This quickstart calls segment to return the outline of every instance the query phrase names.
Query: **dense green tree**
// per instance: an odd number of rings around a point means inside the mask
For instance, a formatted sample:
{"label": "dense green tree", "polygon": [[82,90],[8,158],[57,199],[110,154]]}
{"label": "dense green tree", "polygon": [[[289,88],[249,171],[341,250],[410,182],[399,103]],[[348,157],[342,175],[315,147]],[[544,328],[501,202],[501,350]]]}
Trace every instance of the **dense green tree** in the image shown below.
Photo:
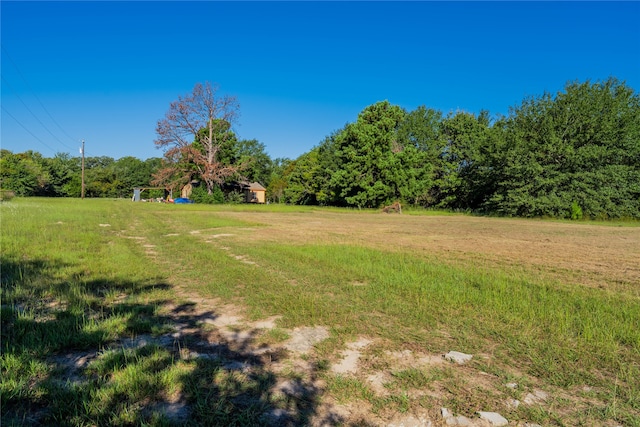
{"label": "dense green tree", "polygon": [[332,174],[330,185],[331,190],[335,193],[337,201],[351,206],[366,207],[377,207],[382,204],[401,197],[400,189],[402,185],[401,170],[402,160],[398,153],[402,151],[397,138],[397,130],[406,113],[400,107],[391,105],[387,100],[367,107],[360,113],[356,122],[348,125],[335,138],[335,156],[339,169]]}
{"label": "dense green tree", "polygon": [[129,187],[147,185],[149,181],[149,176],[145,174],[147,172],[144,167],[144,162],[137,158],[131,156],[127,156],[119,159],[114,162],[113,166],[117,179],[124,183]]}
{"label": "dense green tree", "polygon": [[640,217],[640,101],[637,93],[618,80],[611,78],[603,82],[570,83],[555,96],[547,93],[527,99],[518,107],[513,109],[504,124],[504,146],[494,165],[497,186],[487,205],[490,210],[506,215],[568,217],[578,208],[588,217]]}
{"label": "dense green tree", "polygon": [[334,132],[323,140],[317,147],[317,163],[315,166],[313,176],[316,199],[317,203],[321,205],[344,205],[345,203],[338,194],[339,189],[333,185],[332,180],[335,174],[342,169],[343,160],[338,154],[336,141],[345,130],[346,126]]}
{"label": "dense green tree", "polygon": [[202,128],[197,134],[192,146],[204,154],[206,154],[206,150],[204,141],[208,140],[210,131],[214,132],[213,138],[218,144],[218,148],[216,154],[216,159],[222,164],[233,164],[237,163],[238,157],[236,153],[236,149],[238,142],[237,135],[233,131],[230,123],[221,119],[213,120],[212,131],[207,127]]}
{"label": "dense green tree", "polygon": [[442,149],[440,167],[435,187],[440,205],[448,208],[477,210],[491,196],[494,187],[492,164],[494,152],[500,144],[499,135],[491,130],[489,112],[483,111],[478,115],[460,111],[446,117],[441,124],[442,137],[445,143]]}
{"label": "dense green tree", "polygon": [[119,159],[110,166],[113,174],[113,179],[110,191],[115,197],[131,197],[134,187],[143,187],[150,186],[152,176],[159,166],[161,159],[155,158],[155,160],[150,159],[143,161],[137,158],[131,156],[127,156]]}
{"label": "dense green tree", "polygon": [[18,196],[31,196],[36,195],[40,186],[38,174],[38,167],[34,167],[33,162],[27,160],[25,155],[15,154],[8,150],[2,149],[0,152],[0,187],[5,190],[11,190]]}
{"label": "dense green tree", "polygon": [[442,112],[421,106],[415,110],[408,113],[400,125],[397,134],[398,142],[396,149],[401,159],[401,165],[405,179],[400,188],[401,199],[405,202],[417,205],[428,206],[435,205],[438,200],[434,189],[436,180],[442,168],[441,156],[445,143],[441,135]]}
{"label": "dense green tree", "polygon": [[86,197],[118,197],[117,193],[118,183],[114,168],[115,161],[112,157],[104,156],[85,157],[85,193]]}
{"label": "dense green tree", "polygon": [[239,140],[236,146],[235,151],[238,157],[237,164],[243,165],[240,172],[248,181],[261,183],[264,186],[269,186],[271,175],[271,170],[273,166],[272,160],[266,151],[266,146],[255,139],[250,140]]}
{"label": "dense green tree", "polygon": [[152,175],[156,171],[160,168],[162,163],[162,159],[157,157],[152,157],[145,160],[144,163],[145,174],[147,175],[147,179],[150,180]]}
{"label": "dense green tree", "polygon": [[267,187],[271,176],[271,170],[273,166],[273,161],[266,152],[266,146],[255,139],[247,140],[239,140],[233,135],[227,139],[221,148],[219,158],[221,163],[227,165],[232,165],[237,169],[235,174],[232,178],[238,180],[246,180],[252,182],[258,182]]}
{"label": "dense green tree", "polygon": [[225,200],[224,195],[222,189],[218,186],[215,187],[212,194],[208,194],[206,187],[202,185],[198,185],[193,188],[190,198],[192,200],[196,203],[211,204],[222,204]]}
{"label": "dense green tree", "polygon": [[277,158],[272,161],[272,166],[270,170],[270,176],[267,182],[267,197],[271,202],[281,203],[284,197],[284,193],[287,187],[287,181],[285,176],[285,172],[289,167],[292,161],[287,158]]}
{"label": "dense green tree", "polygon": [[317,147],[304,154],[288,164],[283,174],[283,177],[287,184],[286,188],[283,192],[283,198],[288,203],[304,205],[313,205],[318,204],[318,193],[320,189],[319,183],[316,179],[320,172],[320,166],[318,160],[318,149]]}
{"label": "dense green tree", "polygon": [[106,168],[112,166],[115,162],[114,158],[107,156],[93,156],[85,158],[85,170],[97,168]]}
{"label": "dense green tree", "polygon": [[[39,153],[31,151],[15,154],[7,150],[0,150],[0,179],[2,188],[11,190],[19,196],[81,197],[81,158],[73,157],[66,153],[59,153],[51,158],[45,158]],[[131,197],[133,186],[148,186],[153,174],[159,167],[161,159],[157,158],[150,158],[143,162],[133,157],[125,157],[116,161],[112,157],[100,156],[85,158],[85,177],[87,197]]]}
{"label": "dense green tree", "polygon": [[53,190],[52,179],[46,160],[40,153],[30,150],[22,153],[14,154],[7,150],[1,150],[0,163],[0,176],[2,189],[11,190],[18,196],[43,196],[52,195]]}
{"label": "dense green tree", "polygon": [[81,159],[72,157],[67,153],[59,153],[50,159],[45,159],[45,163],[49,172],[50,178],[50,187],[47,195],[57,197],[80,197],[81,188],[81,183],[80,179],[81,169]]}

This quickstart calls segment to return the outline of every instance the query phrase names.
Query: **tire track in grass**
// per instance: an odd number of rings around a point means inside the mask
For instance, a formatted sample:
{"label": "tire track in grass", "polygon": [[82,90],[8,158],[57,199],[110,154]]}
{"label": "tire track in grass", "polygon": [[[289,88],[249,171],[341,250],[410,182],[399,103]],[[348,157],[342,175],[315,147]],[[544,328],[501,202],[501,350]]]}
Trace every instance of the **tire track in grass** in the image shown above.
{"label": "tire track in grass", "polygon": [[[323,394],[325,385],[318,378],[314,365],[303,360],[313,350],[313,346],[329,336],[328,329],[324,327],[297,328],[293,330],[283,330],[290,338],[281,345],[274,346],[261,343],[259,337],[264,331],[275,329],[280,316],[274,316],[252,322],[245,321],[241,308],[232,304],[224,303],[218,298],[204,298],[181,287],[175,287],[175,294],[179,299],[186,301],[182,306],[188,306],[189,315],[203,320],[199,328],[208,328],[213,327],[218,339],[200,341],[182,349],[182,357],[213,359],[217,358],[221,341],[243,357],[225,360],[222,366],[227,370],[250,374],[255,368],[251,360],[269,361],[268,367],[278,378],[271,390],[274,396],[303,400],[312,395]],[[163,345],[180,340],[183,334],[193,334],[193,325],[184,325],[175,317],[173,326],[175,331],[156,339],[145,336],[128,345],[137,346],[151,342]],[[343,420],[346,412],[327,401],[316,408],[312,425],[325,425],[326,419]],[[275,424],[286,423],[297,415],[277,407],[264,415]],[[157,253],[148,250],[152,245],[145,236],[126,236],[144,248],[146,254],[153,262],[162,264],[166,261],[158,257]],[[203,234],[203,230],[190,230],[187,235],[198,239],[202,239],[207,243],[213,243],[215,239],[233,236],[229,233],[210,235]],[[229,252],[228,257],[244,264],[258,266],[244,255],[236,255]],[[166,238],[180,237],[181,233],[172,232],[162,235]],[[130,230],[139,230],[140,224],[133,223]],[[180,311],[179,307],[173,307],[173,311]],[[225,247],[216,247],[223,252]],[[296,379],[289,379],[293,375]]]}

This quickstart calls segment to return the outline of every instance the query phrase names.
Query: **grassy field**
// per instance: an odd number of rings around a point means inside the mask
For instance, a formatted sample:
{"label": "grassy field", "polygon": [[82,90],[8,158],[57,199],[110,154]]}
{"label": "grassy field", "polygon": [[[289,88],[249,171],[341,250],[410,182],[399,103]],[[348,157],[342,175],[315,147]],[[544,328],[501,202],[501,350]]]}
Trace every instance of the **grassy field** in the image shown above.
{"label": "grassy field", "polygon": [[[477,422],[477,411],[499,412],[514,425],[640,425],[640,227],[633,223],[596,223],[486,218],[415,211],[396,216],[369,211],[278,206],[215,206],[133,203],[123,200],[16,199],[1,203],[2,351],[1,405],[2,425],[395,425],[425,418],[442,425],[441,407]],[[441,356],[452,350],[474,355],[464,366],[446,360]],[[305,351],[295,347],[302,337],[314,341]]]}

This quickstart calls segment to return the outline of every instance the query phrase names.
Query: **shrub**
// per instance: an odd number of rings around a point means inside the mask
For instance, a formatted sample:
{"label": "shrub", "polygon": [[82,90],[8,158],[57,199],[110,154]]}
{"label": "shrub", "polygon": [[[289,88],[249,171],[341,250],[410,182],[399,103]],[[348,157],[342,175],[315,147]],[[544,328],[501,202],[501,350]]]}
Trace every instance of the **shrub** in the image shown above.
{"label": "shrub", "polygon": [[239,204],[243,203],[245,199],[243,193],[236,191],[232,191],[227,194],[226,198],[226,202],[232,204]]}
{"label": "shrub", "polygon": [[6,201],[11,200],[14,196],[15,198],[15,194],[13,191],[9,190],[0,189],[0,201]]}
{"label": "shrub", "polygon": [[583,217],[583,213],[582,209],[579,204],[575,201],[574,201],[571,206],[570,217],[573,220],[581,220]]}
{"label": "shrub", "polygon": [[193,188],[190,198],[196,203],[211,204],[220,204],[224,203],[224,195],[221,189],[216,186],[213,191],[212,194],[208,194],[207,190],[205,186],[198,186]]}

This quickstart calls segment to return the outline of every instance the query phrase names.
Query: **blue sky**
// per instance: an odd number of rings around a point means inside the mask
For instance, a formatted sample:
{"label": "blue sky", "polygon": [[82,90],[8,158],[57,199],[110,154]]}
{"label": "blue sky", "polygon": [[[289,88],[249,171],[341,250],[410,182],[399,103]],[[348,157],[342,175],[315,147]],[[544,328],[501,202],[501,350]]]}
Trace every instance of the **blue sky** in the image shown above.
{"label": "blue sky", "polygon": [[383,99],[411,111],[421,104],[447,113],[458,109],[473,112],[488,109],[492,115],[506,114],[526,97],[561,91],[567,81],[603,80],[613,75],[640,91],[640,2],[150,2],[13,2],[1,1],[2,82],[1,147],[16,152],[36,150],[48,158],[62,151],[77,156],[81,138],[85,140],[87,156],[157,158],[164,154],[154,146],[156,122],[163,117],[171,101],[190,92],[196,82],[219,83],[221,93],[237,96],[241,114],[235,129],[240,138],[260,140],[271,157],[297,158],[346,123],[355,121],[360,110]]}

